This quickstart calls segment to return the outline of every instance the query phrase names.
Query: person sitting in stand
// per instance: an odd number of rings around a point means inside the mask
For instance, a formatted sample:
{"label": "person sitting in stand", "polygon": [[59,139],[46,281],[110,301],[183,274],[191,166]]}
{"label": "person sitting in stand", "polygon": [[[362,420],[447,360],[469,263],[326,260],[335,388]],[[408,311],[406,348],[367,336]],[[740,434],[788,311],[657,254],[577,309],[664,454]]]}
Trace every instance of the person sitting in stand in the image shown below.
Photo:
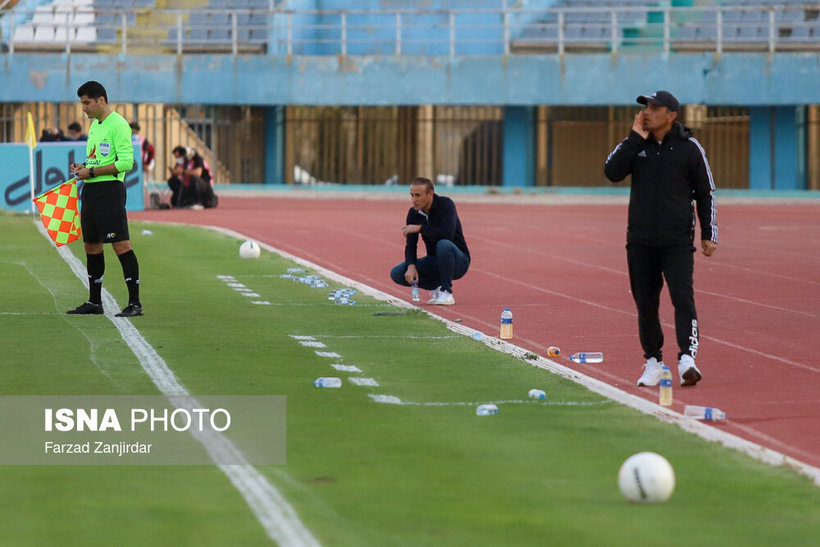
{"label": "person sitting in stand", "polygon": [[77,122],[73,122],[67,127],[67,132],[64,139],[66,141],[88,141],[88,136],[82,132],[82,126]]}
{"label": "person sitting in stand", "polygon": [[172,191],[172,203],[173,207],[209,208],[216,207],[217,199],[213,192],[211,185],[211,174],[205,161],[195,149],[178,146],[172,150],[176,164],[170,167],[171,173],[168,184]]}
{"label": "person sitting in stand", "polygon": [[42,130],[39,142],[59,142],[65,140],[65,138],[62,130],[55,127],[47,128]]}

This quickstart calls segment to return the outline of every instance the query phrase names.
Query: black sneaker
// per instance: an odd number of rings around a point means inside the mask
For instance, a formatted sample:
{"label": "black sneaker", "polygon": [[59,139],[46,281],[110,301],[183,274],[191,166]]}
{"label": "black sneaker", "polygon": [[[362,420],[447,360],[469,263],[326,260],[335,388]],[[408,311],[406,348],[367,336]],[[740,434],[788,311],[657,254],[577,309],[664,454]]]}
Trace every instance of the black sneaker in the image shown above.
{"label": "black sneaker", "polygon": [[130,304],[120,312],[116,314],[115,317],[129,317],[140,316],[144,315],[141,305],[137,304]]}
{"label": "black sneaker", "polygon": [[87,302],[72,310],[69,310],[65,313],[69,314],[92,315],[99,315],[104,313],[104,310],[102,304],[96,304],[91,302]]}

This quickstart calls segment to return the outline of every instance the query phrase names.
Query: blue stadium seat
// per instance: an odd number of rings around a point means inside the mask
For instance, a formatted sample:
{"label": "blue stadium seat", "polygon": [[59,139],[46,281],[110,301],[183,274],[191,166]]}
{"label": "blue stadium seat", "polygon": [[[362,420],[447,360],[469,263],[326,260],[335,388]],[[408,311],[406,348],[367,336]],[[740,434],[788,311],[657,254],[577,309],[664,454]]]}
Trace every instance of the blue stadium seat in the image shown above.
{"label": "blue stadium seat", "polygon": [[97,37],[96,42],[102,44],[111,43],[115,43],[117,40],[116,30],[113,28],[97,28]]}

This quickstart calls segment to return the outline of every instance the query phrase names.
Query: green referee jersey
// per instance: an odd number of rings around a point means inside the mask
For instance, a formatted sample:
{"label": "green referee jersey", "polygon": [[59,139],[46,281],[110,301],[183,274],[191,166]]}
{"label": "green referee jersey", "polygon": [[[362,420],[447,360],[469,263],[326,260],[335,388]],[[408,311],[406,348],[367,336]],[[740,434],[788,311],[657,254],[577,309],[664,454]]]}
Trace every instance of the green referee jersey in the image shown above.
{"label": "green referee jersey", "polygon": [[86,184],[108,180],[115,180],[123,181],[127,172],[134,166],[134,154],[132,140],[132,131],[129,124],[119,113],[112,111],[101,124],[96,118],[91,124],[88,135],[85,166],[89,168],[115,164],[118,171],[117,175],[101,175],[85,180]]}

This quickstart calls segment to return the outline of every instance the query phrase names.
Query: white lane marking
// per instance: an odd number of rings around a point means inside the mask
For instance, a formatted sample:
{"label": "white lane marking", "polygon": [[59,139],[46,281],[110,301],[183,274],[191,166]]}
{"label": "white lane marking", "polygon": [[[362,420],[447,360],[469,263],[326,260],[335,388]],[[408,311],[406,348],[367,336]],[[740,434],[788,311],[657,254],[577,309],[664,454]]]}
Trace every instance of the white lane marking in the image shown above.
{"label": "white lane marking", "polygon": [[347,372],[362,373],[361,369],[354,365],[334,364],[330,366],[339,371],[343,372]]}
{"label": "white lane marking", "polygon": [[296,340],[315,340],[315,336],[299,335],[290,335],[290,337]]}
{"label": "white lane marking", "polygon": [[320,338],[352,339],[406,339],[410,340],[414,339],[427,340],[433,340],[456,339],[461,337],[458,335],[432,336],[400,335],[325,335],[321,334],[316,336]]}
{"label": "white lane marking", "polygon": [[[548,359],[538,356],[537,359],[525,359],[526,363],[564,377],[608,398],[644,413],[652,415],[662,421],[676,424],[684,430],[695,434],[704,439],[717,442],[771,465],[789,467],[809,477],[820,487],[820,469],[791,457],[716,428],[686,417],[681,414],[624,391]],[[411,304],[394,296],[320,266],[314,263],[265,243],[259,243],[263,248],[304,267],[313,269],[328,279],[355,288],[366,295],[401,308],[417,309],[442,322],[452,331],[471,337],[476,330],[454,322]],[[521,358],[533,355],[531,351],[485,335],[483,343],[498,350]],[[249,238],[238,232],[220,227],[206,226],[210,229],[243,240]],[[589,301],[573,299],[619,313],[625,312]],[[533,285],[525,284],[539,291],[552,292]],[[559,296],[570,298],[567,294],[554,293]]]}
{"label": "white lane marking", "polygon": [[304,340],[299,342],[302,346],[309,347],[319,348],[323,348],[327,347],[323,342],[312,340]]}
{"label": "white lane marking", "polygon": [[[303,546],[320,544],[301,521],[292,507],[273,485],[259,471],[249,464],[234,465],[218,465],[244,498],[264,528],[269,538],[281,545]],[[143,337],[128,319],[114,317],[115,310],[119,310],[117,302],[107,290],[103,289],[102,293],[106,316],[115,326],[157,388],[173,403],[179,401],[185,404],[197,404],[157,352]],[[195,435],[212,457],[219,453],[232,452],[240,462],[245,459],[232,442],[219,433],[211,435]],[[65,246],[56,249],[87,289],[87,273],[85,267]],[[48,238],[42,224],[38,222],[41,234]]]}
{"label": "white lane marking", "polygon": [[340,358],[343,357],[339,354],[335,352],[323,351],[315,351],[316,355],[321,357],[336,358]]}
{"label": "white lane marking", "polygon": [[612,404],[613,400],[597,401],[549,401],[529,399],[525,400],[511,400],[460,402],[423,402],[405,401],[396,396],[388,395],[384,395],[370,394],[369,396],[377,403],[405,406],[476,406],[480,404],[488,404],[490,403],[499,405],[510,404],[536,404],[544,406],[597,406],[601,405]]}
{"label": "white lane marking", "polygon": [[348,377],[348,381],[358,386],[365,386],[378,387],[379,385],[377,381],[373,378],[367,377]]}

